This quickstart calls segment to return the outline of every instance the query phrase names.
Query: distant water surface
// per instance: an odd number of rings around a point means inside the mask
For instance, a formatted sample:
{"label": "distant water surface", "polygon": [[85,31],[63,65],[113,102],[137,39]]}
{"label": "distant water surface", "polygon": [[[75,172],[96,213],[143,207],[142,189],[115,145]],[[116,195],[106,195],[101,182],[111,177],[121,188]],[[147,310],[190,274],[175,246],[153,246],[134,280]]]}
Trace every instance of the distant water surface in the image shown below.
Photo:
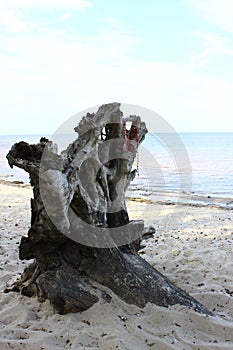
{"label": "distant water surface", "polygon": [[[155,134],[148,134],[140,149],[138,162],[139,172],[139,177],[137,176],[130,187],[129,194],[136,194],[142,197],[154,196],[159,193],[191,193],[199,196],[233,199],[233,133],[181,133],[177,143],[177,135],[173,134],[167,135],[168,144],[164,143],[164,139]],[[6,155],[13,144],[23,140],[30,143],[36,143],[41,139],[39,135],[10,135],[6,136],[0,136],[0,179],[12,181],[18,181],[29,182],[28,175],[22,170],[15,167],[12,170],[7,164]]]}
{"label": "distant water surface", "polygon": [[[177,143],[177,135],[170,134],[166,137],[170,139],[169,144],[169,148],[161,142],[159,135],[150,134],[145,141],[145,155],[150,151],[150,155],[147,160],[139,160],[139,165],[142,162],[152,189],[170,192],[182,190],[186,192],[190,191],[200,195],[214,196],[224,198],[233,198],[233,133],[181,133],[179,136],[183,146]],[[183,159],[185,149],[187,152],[188,158]],[[189,179],[186,182],[181,179],[189,175]],[[189,172],[191,172],[192,179],[191,180]],[[156,174],[155,168],[159,169]],[[152,179],[149,174],[153,174]],[[140,182],[140,176],[137,181]]]}

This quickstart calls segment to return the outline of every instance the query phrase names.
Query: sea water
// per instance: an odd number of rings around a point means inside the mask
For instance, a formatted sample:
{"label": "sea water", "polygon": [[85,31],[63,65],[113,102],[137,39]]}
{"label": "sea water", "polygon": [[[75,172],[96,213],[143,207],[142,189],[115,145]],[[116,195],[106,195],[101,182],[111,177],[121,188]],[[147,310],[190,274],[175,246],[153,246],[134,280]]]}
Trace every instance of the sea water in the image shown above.
{"label": "sea water", "polygon": [[[233,133],[183,133],[178,135],[176,134],[167,134],[163,139],[160,135],[150,134],[145,141],[145,150],[142,150],[139,155],[139,170],[142,163],[141,184],[140,183],[140,175],[137,180],[140,188],[144,176],[146,177],[149,183],[150,192],[156,191],[174,192],[178,191],[189,192],[199,195],[211,196],[225,198],[233,198]],[[146,187],[146,179],[144,179],[144,187]]]}
{"label": "sea water", "polygon": [[[207,198],[220,198],[233,199],[233,133],[182,133],[180,134],[148,134],[145,140],[142,144],[134,165],[139,171],[139,176],[136,176],[129,189],[128,194],[129,195],[145,198],[154,198],[166,193],[172,195],[177,193],[190,194]],[[4,180],[29,182],[28,174],[22,170],[15,167],[12,170],[7,163],[6,156],[11,147],[15,142],[24,141],[31,143],[39,143],[40,135],[5,135],[0,137],[0,179]]]}

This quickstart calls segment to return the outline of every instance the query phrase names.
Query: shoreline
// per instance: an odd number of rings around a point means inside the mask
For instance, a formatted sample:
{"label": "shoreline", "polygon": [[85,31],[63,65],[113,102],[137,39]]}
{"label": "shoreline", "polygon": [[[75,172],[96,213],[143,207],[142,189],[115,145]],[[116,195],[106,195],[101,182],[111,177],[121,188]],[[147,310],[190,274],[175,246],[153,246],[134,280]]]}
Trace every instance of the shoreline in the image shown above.
{"label": "shoreline", "polygon": [[0,183],[1,185],[12,186],[27,187],[31,187],[30,183],[28,183],[18,180],[12,180],[12,181],[0,179]]}
{"label": "shoreline", "polygon": [[[140,197],[126,197],[127,200],[135,202],[152,204],[155,205],[175,205],[197,207],[202,208],[200,207],[217,208],[225,210],[233,210],[233,201],[229,199],[225,200],[226,199],[221,199],[215,198],[212,203],[207,200],[203,195],[203,197],[197,196],[199,198],[196,198],[192,199],[192,202],[188,202],[186,198],[183,198],[183,201],[181,200],[176,201],[171,199],[163,200],[164,201],[157,199],[151,200],[153,199],[147,199]],[[170,197],[169,194],[168,197]],[[218,203],[220,204],[215,204]]]}
{"label": "shoreline", "polygon": [[[134,189],[132,188],[127,190],[126,200],[131,201],[150,204],[157,205],[178,205],[200,207],[207,207],[220,208],[226,210],[233,210],[233,198],[227,197],[216,197],[208,195],[202,195],[191,193],[192,194],[181,192],[182,193],[172,192],[165,192],[159,191],[155,194],[156,193],[148,194],[141,194],[142,191],[139,189]],[[18,186],[23,187],[32,188],[30,184],[22,181],[16,180],[12,180],[12,181],[0,179],[0,184],[8,186]]]}

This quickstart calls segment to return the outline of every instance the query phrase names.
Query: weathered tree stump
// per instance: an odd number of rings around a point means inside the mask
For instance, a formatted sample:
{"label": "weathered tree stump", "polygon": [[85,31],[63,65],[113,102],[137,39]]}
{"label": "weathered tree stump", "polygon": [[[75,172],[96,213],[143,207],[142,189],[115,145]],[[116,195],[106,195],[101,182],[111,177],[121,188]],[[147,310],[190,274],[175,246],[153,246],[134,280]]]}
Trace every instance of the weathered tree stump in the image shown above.
{"label": "weathered tree stump", "polygon": [[176,286],[144,260],[137,252],[143,237],[143,221],[129,221],[125,200],[125,192],[130,182],[134,177],[137,170],[132,170],[138,147],[145,137],[147,130],[145,125],[138,116],[123,117],[119,102],[101,106],[96,113],[86,115],[75,129],[78,134],[77,139],[66,148],[61,154],[57,153],[55,145],[45,138],[41,138],[40,144],[32,145],[22,141],[13,145],[7,156],[9,165],[20,167],[29,173],[34,196],[31,202],[31,225],[27,236],[22,237],[19,249],[19,258],[33,261],[22,274],[21,279],[5,291],[18,291],[27,296],[37,295],[40,301],[48,298],[55,309],[61,314],[85,310],[98,301],[96,289],[91,285],[94,280],[109,288],[126,302],[143,307],[149,302],[166,307],[178,303],[192,308],[198,312],[213,315],[210,311],[187,293]]}

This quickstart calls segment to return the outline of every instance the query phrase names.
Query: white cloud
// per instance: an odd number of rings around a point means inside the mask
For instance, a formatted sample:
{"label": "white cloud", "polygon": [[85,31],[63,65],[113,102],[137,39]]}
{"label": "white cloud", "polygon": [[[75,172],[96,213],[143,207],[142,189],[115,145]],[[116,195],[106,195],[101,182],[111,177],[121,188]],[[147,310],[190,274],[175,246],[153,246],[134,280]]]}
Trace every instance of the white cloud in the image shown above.
{"label": "white cloud", "polygon": [[201,53],[193,56],[191,60],[191,63],[196,64],[200,66],[204,66],[210,63],[209,54],[210,56],[211,50],[210,48],[205,48]]}
{"label": "white cloud", "polygon": [[183,0],[184,3],[189,6],[201,16],[211,22],[218,26],[220,28],[230,32],[233,32],[233,1],[231,0]]}
{"label": "white cloud", "polygon": [[201,66],[211,63],[211,58],[214,56],[233,56],[233,43],[227,38],[218,35],[206,33],[198,32],[194,32],[193,31],[192,36],[199,40],[200,46],[204,47],[203,48],[201,52],[198,54],[192,56],[191,62],[197,64]]}
{"label": "white cloud", "polygon": [[[3,100],[8,102],[2,108],[2,112],[8,120],[13,119],[19,108],[21,116],[30,120],[26,126],[27,130],[34,128],[38,131],[42,128],[49,130],[57,126],[61,117],[67,117],[92,103],[98,103],[117,99],[117,91],[124,90],[127,83],[120,78],[122,65],[129,60],[137,39],[133,33],[127,31],[123,28],[111,29],[92,35],[84,36],[52,28],[44,24],[32,32],[28,31],[26,35],[13,36],[4,34],[0,35],[1,48],[0,55],[0,74],[1,78],[0,85]],[[14,128],[16,124],[8,122],[8,127]],[[55,120],[51,121],[50,114],[56,114]],[[27,96],[28,102],[26,103],[24,96]],[[7,131],[11,133],[15,131]]]}
{"label": "white cloud", "polygon": [[[82,109],[110,101],[118,101],[138,104],[152,109],[163,115],[176,128],[180,131],[195,131],[195,127],[200,123],[200,130],[204,119],[210,122],[210,126],[214,128],[214,120],[218,121],[219,115],[223,116],[221,122],[231,120],[233,112],[232,99],[233,84],[216,78],[211,78],[200,73],[197,64],[177,64],[145,61],[136,58],[134,54],[138,42],[138,38],[133,31],[128,28],[117,19],[111,17],[101,20],[106,23],[105,31],[87,36],[81,36],[76,33],[71,34],[63,29],[58,30],[51,27],[48,15],[48,22],[34,23],[29,23],[27,28],[22,26],[21,30],[33,27],[33,31],[28,30],[25,35],[16,36],[1,34],[0,68],[2,99],[7,102],[1,110],[7,120],[14,119],[19,109],[20,116],[28,120],[26,125],[18,121],[21,132],[25,133],[24,126],[30,133],[43,131],[52,132],[66,118]],[[230,42],[215,38],[203,33],[193,33],[203,44],[194,62],[201,64],[219,52],[231,53]],[[73,1],[62,2],[49,0],[50,6],[60,6],[64,17],[68,19],[68,14],[73,12],[71,5]],[[28,8],[32,8],[31,1],[23,0],[16,2],[22,4],[23,8],[30,2]],[[34,5],[39,3],[46,7],[43,2],[35,0]],[[15,128],[14,121],[7,124]],[[22,14],[16,8],[15,14]],[[65,8],[68,2],[70,8]],[[16,1],[8,1],[12,4]]]}
{"label": "white cloud", "polygon": [[4,12],[0,12],[0,23],[5,29],[8,33],[11,33],[15,34],[23,32],[28,29],[28,25],[23,19],[20,13],[16,11],[2,11]]}
{"label": "white cloud", "polygon": [[101,18],[99,21],[110,25],[112,28],[117,30],[122,29],[122,24],[117,18],[113,17],[104,17],[106,18]]}
{"label": "white cloud", "polygon": [[72,16],[72,12],[64,12],[63,15],[58,19],[61,21],[65,21],[69,20]]}
{"label": "white cloud", "polygon": [[33,22],[28,22],[26,19],[30,10],[37,9],[48,12],[56,10],[66,11],[60,18],[61,21],[68,20],[72,15],[72,11],[80,11],[87,8],[91,8],[91,4],[89,0],[6,0],[0,0],[0,24],[8,34],[9,33],[17,34],[24,31],[35,27],[39,24],[38,19]]}
{"label": "white cloud", "polygon": [[233,45],[232,41],[225,37],[219,35],[201,32],[193,32],[191,34],[202,41],[204,46],[209,46],[213,52],[214,51],[217,54],[229,55],[233,55]]}
{"label": "white cloud", "polygon": [[20,96],[16,96],[8,102],[12,103],[10,104],[24,104],[28,102],[29,101],[28,98],[18,95]]}
{"label": "white cloud", "polygon": [[[57,30],[47,27],[41,28],[32,36],[28,35],[23,37],[19,36],[0,36],[1,46],[2,50],[13,56],[22,56],[16,60],[19,63],[23,62],[26,67],[27,72],[31,70],[40,72],[43,66],[46,72],[53,71],[57,68],[66,66],[71,75],[78,70],[84,71],[90,63],[101,64],[112,67],[129,58],[137,42],[137,38],[133,33],[123,30],[111,30],[90,36],[81,36],[74,33],[69,34],[62,30]],[[64,74],[61,68],[61,74]]]}
{"label": "white cloud", "polygon": [[[31,104],[30,113],[26,110],[21,112],[24,116],[32,114],[31,120],[26,127],[39,131],[43,128],[52,132],[67,118],[73,114],[85,108],[107,102],[116,101],[138,104],[152,109],[164,116],[178,131],[194,131],[203,130],[203,124],[209,123],[209,127],[205,125],[205,131],[219,130],[219,118],[221,114],[221,125],[224,129],[228,122],[232,125],[231,118],[233,112],[232,99],[233,83],[228,82],[206,76],[191,64],[178,64],[142,61],[131,58],[131,60],[124,59],[125,51],[118,51],[118,63],[112,66],[111,45],[111,38],[109,33],[109,45],[103,53],[108,55],[105,62],[101,62],[102,46],[102,36],[89,38],[89,42],[84,41],[68,42],[60,37],[55,41],[45,37],[24,43],[23,51],[29,47],[28,60],[17,58],[6,59],[1,73],[1,81],[7,94],[16,95],[15,101],[26,107]],[[10,42],[12,48],[23,46],[23,41]],[[23,96],[28,96],[28,103],[23,104]],[[231,126],[227,126],[226,130],[231,131]],[[6,115],[10,112],[6,109]]]}
{"label": "white cloud", "polygon": [[6,9],[31,10],[29,9],[37,8],[46,11],[52,11],[56,9],[65,10],[81,10],[85,8],[91,7],[91,5],[90,1],[86,0],[6,0],[0,0],[0,8]]}

